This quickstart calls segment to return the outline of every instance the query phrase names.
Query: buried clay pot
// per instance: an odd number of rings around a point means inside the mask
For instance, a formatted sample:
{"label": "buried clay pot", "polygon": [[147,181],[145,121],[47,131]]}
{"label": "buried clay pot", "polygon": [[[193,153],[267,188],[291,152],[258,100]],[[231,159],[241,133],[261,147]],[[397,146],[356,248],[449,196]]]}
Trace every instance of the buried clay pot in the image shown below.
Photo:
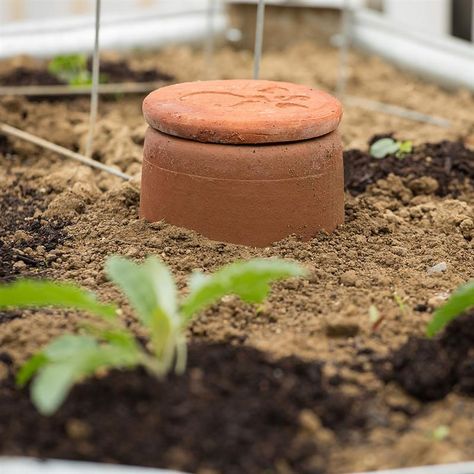
{"label": "buried clay pot", "polygon": [[144,101],[144,115],[150,127],[145,137],[141,192],[141,216],[150,221],[164,220],[172,224],[194,230],[214,240],[254,246],[265,246],[293,234],[308,240],[321,230],[330,232],[343,222],[344,212],[342,149],[341,139],[336,129],[342,114],[340,103],[328,94],[304,86],[272,81],[233,80],[188,83],[165,87],[150,94]]}

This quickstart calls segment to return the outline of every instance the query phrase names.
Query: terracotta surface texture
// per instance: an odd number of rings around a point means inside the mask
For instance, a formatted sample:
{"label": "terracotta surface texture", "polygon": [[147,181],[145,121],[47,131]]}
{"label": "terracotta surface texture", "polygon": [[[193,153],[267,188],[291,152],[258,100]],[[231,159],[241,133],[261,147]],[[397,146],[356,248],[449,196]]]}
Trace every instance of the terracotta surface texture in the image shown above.
{"label": "terracotta surface texture", "polygon": [[342,146],[337,130],[320,138],[297,142],[269,145],[231,145],[202,143],[171,136],[149,128],[146,134],[145,142],[141,192],[141,215],[148,221],[164,220],[175,225],[194,230],[213,240],[262,247],[294,234],[308,240],[322,230],[329,232],[343,222],[344,210]]}
{"label": "terracotta surface texture", "polygon": [[327,93],[307,86],[283,82],[260,80],[219,80],[182,83],[160,88],[147,96],[143,104],[143,112],[147,122],[152,128],[168,134],[197,141],[212,143],[245,144],[275,143],[304,140],[324,135],[336,129],[342,117],[342,107],[339,101]]}

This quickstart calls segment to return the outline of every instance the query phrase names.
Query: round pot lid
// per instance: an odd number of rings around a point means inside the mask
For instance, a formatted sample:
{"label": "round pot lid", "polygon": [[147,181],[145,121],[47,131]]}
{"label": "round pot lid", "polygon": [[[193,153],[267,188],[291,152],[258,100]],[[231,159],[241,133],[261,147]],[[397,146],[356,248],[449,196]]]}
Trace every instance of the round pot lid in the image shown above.
{"label": "round pot lid", "polygon": [[328,93],[305,86],[291,83],[261,80],[219,80],[182,83],[164,87],[149,94],[143,102],[143,112],[146,120],[151,127],[164,133],[187,139],[210,143],[249,144],[288,142],[309,139],[324,135],[336,129],[342,117],[342,107],[339,101]]}

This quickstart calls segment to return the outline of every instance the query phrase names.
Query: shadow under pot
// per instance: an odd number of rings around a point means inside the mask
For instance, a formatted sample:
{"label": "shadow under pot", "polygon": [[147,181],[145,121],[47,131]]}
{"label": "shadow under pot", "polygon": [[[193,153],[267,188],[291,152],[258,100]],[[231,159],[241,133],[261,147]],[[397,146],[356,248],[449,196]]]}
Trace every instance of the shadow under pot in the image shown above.
{"label": "shadow under pot", "polygon": [[213,240],[262,247],[294,234],[308,241],[320,231],[330,232],[343,223],[344,211],[342,144],[337,128],[342,115],[341,103],[327,93],[296,84],[259,80],[222,80],[178,84],[157,89],[145,98],[143,112],[149,126],[145,137],[140,210],[141,216],[150,222],[163,220],[171,224],[196,231]]}

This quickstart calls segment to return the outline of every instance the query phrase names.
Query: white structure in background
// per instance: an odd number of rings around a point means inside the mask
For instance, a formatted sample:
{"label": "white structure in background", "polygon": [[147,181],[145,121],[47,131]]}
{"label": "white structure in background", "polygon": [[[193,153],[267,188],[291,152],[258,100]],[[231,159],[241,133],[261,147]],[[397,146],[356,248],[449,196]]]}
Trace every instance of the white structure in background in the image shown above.
{"label": "white structure in background", "polygon": [[363,9],[354,12],[351,24],[351,36],[354,43],[363,49],[379,55],[402,67],[445,85],[455,87],[464,87],[474,90],[474,48],[472,44],[466,41],[446,35],[437,35],[422,33],[415,31],[411,28],[393,21],[378,12]]}
{"label": "white structure in background", "polygon": [[[267,5],[339,8],[349,5],[352,11],[351,35],[355,43],[404,67],[448,85],[468,87],[474,91],[474,44],[450,36],[451,24],[451,14],[454,5],[466,5],[467,0],[455,4],[453,0],[266,0]],[[211,3],[217,5],[217,11],[213,16],[213,32],[220,33],[226,29],[225,3],[256,3],[257,0],[102,0],[101,48],[129,48],[138,46],[157,47],[170,43],[187,42],[204,39],[209,31],[209,7]],[[79,51],[91,51],[93,43],[93,9],[95,0],[0,0],[0,58],[20,54],[46,56]],[[370,10],[367,6],[378,4],[382,11]],[[474,7],[469,10],[469,16],[474,13]]]}
{"label": "white structure in background", "polygon": [[[0,23],[12,22],[30,20],[47,20],[67,17],[88,16],[93,16],[95,8],[95,0],[0,0]],[[102,0],[102,14],[105,18],[110,15],[136,15],[141,13],[152,12],[173,13],[207,8],[207,0]]]}
{"label": "white structure in background", "polygon": [[384,0],[384,12],[395,24],[405,26],[411,28],[416,32],[439,35],[451,33],[451,0]]}
{"label": "white structure in background", "polygon": [[[94,10],[95,0],[0,0],[0,58],[23,54],[39,56],[48,56],[73,52],[92,50],[94,34]],[[101,41],[101,48],[129,48],[141,46],[157,47],[172,43],[181,43],[205,39],[208,29],[208,0],[102,0]],[[222,4],[214,16],[213,32],[222,32],[227,24]]]}

